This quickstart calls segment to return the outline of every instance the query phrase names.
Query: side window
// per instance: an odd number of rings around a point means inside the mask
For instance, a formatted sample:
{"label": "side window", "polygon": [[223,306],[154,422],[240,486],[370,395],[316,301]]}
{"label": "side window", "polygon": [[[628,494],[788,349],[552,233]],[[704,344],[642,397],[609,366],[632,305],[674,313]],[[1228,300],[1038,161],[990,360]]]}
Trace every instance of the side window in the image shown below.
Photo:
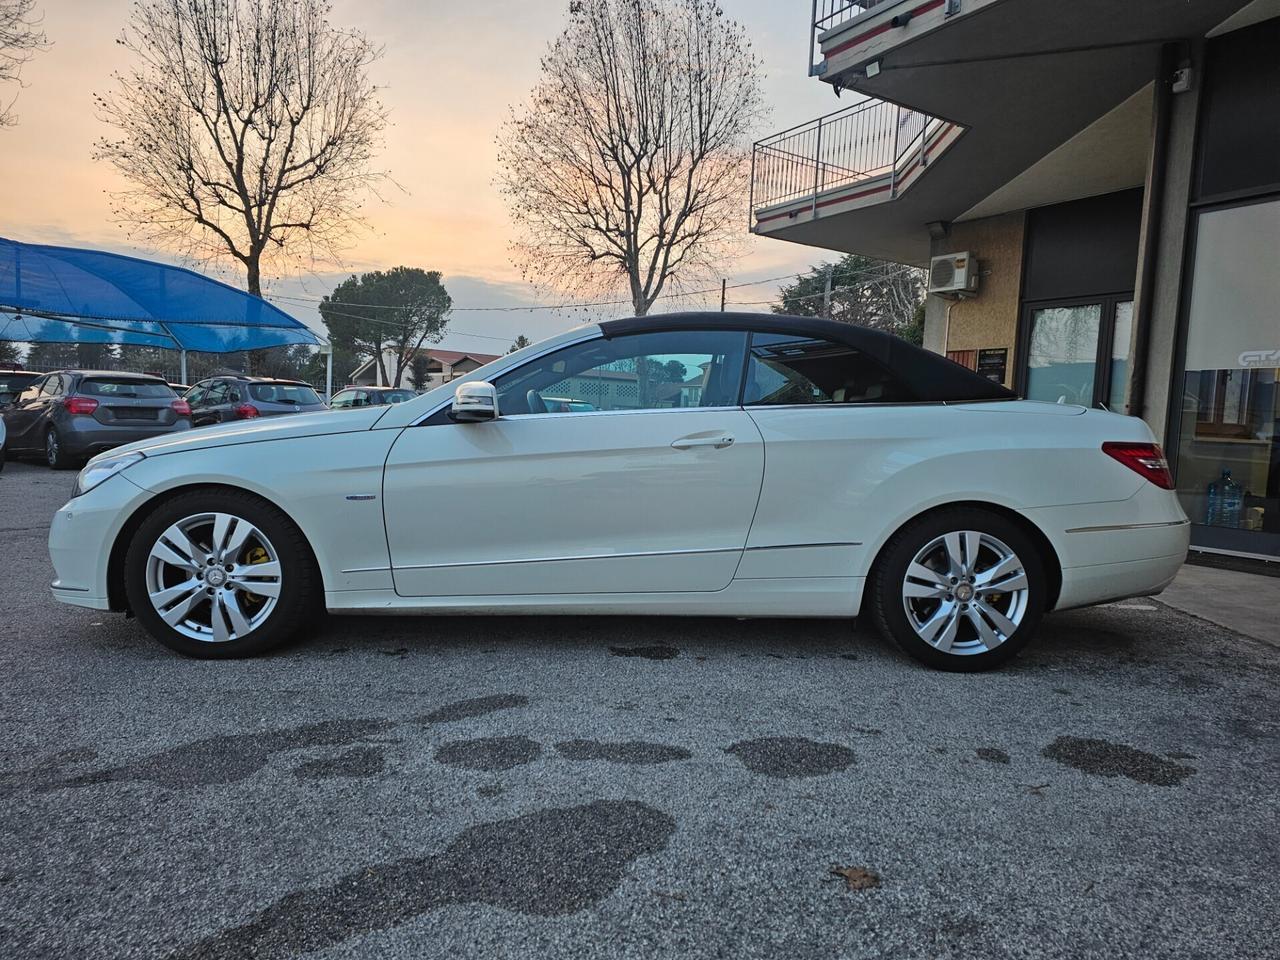
{"label": "side window", "polygon": [[823,340],[779,334],[753,334],[744,399],[746,406],[906,402],[916,399],[911,390],[899,379],[878,363],[852,347]]}
{"label": "side window", "polygon": [[57,374],[48,376],[41,391],[41,395],[55,397],[65,394],[64,383],[66,377]]}
{"label": "side window", "polygon": [[342,391],[332,397],[330,406],[335,409],[342,409],[352,406],[355,395],[355,391]]}
{"label": "side window", "polygon": [[192,387],[185,393],[183,397],[191,407],[195,407],[201,404],[208,385],[207,382],[201,382]]}
{"label": "side window", "polygon": [[746,334],[737,330],[657,332],[579,343],[524,365],[496,379],[501,415],[733,406],[737,404]]}
{"label": "side window", "polygon": [[205,395],[203,402],[205,406],[215,406],[223,404],[227,402],[228,389],[229,385],[227,381],[222,381],[218,380],[211,383]]}

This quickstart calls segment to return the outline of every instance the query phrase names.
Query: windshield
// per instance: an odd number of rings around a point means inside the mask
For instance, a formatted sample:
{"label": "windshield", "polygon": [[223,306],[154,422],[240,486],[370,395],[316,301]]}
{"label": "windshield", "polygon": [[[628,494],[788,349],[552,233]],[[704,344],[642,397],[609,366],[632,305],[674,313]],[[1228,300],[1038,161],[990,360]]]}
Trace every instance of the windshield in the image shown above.
{"label": "windshield", "polygon": [[176,397],[176,393],[168,384],[161,381],[95,377],[86,379],[81,383],[77,392],[83,395],[107,397],[159,399]]}
{"label": "windshield", "polygon": [[262,402],[292,403],[302,405],[321,404],[320,399],[313,389],[306,385],[282,383],[251,383],[248,388],[253,399]]}

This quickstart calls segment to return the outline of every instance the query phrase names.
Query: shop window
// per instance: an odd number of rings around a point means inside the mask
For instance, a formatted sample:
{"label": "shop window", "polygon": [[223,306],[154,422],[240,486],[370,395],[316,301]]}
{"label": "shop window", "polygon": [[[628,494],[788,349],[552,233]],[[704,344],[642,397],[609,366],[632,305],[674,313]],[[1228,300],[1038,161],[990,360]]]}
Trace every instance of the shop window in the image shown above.
{"label": "shop window", "polygon": [[1187,322],[1184,376],[1180,391],[1176,448],[1176,477],[1184,507],[1194,523],[1218,527],[1232,538],[1228,548],[1257,553],[1280,553],[1280,322],[1275,309],[1280,300],[1280,275],[1275,254],[1280,248],[1280,199],[1203,210],[1197,215]]}

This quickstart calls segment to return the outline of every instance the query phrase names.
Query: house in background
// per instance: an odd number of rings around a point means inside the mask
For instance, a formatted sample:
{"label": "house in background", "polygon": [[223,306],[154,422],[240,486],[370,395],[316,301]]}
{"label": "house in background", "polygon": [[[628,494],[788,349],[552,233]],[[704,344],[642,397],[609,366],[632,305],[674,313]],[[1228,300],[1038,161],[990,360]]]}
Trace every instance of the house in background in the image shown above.
{"label": "house in background", "polygon": [[[401,386],[423,391],[460,378],[496,359],[500,355],[432,349],[419,350],[415,358],[418,362],[410,364],[403,377]],[[348,385],[371,386],[381,386],[390,385],[381,383],[382,374],[377,364],[371,359],[350,373]],[[389,371],[395,371],[395,354],[387,351],[384,355],[384,366]],[[422,373],[422,383],[418,382],[416,372],[420,369]]]}
{"label": "house in background", "polygon": [[[758,142],[753,155],[751,223],[759,235],[930,268],[924,344],[1035,399],[1097,405],[1146,418],[1169,455],[1197,548],[1280,560],[1280,53],[1280,0],[813,0],[808,72],[853,102],[841,110]],[[1244,490],[1243,504],[1210,517],[1206,493],[1227,472]]]}

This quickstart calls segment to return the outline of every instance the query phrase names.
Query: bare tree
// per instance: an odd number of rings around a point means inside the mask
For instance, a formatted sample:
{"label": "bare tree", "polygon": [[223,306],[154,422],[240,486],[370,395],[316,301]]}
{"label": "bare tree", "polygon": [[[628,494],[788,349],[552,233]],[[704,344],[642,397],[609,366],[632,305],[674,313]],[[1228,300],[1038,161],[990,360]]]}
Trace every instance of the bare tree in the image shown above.
{"label": "bare tree", "polygon": [[360,32],[339,29],[329,22],[330,4],[324,0],[139,0],[120,42],[137,58],[131,70],[115,74],[115,90],[96,99],[102,119],[116,129],[116,135],[99,139],[94,158],[109,161],[131,186],[116,196],[116,215],[143,239],[174,244],[188,256],[210,260],[232,258],[245,267],[247,290],[260,296],[264,269],[282,268],[303,260],[334,259],[361,221],[362,200],[384,175],[371,167],[387,118],[366,70],[381,54]]}
{"label": "bare tree", "polygon": [[[35,13],[35,0],[0,0],[0,85],[19,84],[22,67],[29,61],[36,51],[48,45],[47,39],[41,27],[41,20]],[[17,123],[17,118],[12,109],[17,93],[7,103],[0,98],[0,127],[11,126]]]}
{"label": "bare tree", "polygon": [[500,184],[520,236],[512,251],[527,280],[563,293],[625,289],[638,315],[644,315],[667,287],[708,273],[740,231],[748,171],[748,134],[764,113],[759,62],[740,24],[728,19],[713,0],[573,0],[568,25],[542,60],[541,77],[527,103],[513,111],[499,133]]}

